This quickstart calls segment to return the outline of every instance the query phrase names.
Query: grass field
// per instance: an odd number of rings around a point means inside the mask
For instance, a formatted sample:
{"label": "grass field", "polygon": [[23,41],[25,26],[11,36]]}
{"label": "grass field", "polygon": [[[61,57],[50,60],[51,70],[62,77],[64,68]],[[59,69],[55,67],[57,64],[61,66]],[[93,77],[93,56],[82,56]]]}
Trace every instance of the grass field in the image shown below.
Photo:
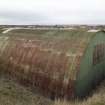
{"label": "grass field", "polygon": [[15,80],[12,80],[6,76],[4,76],[0,75],[0,105],[53,105],[53,102],[49,99],[42,96],[35,91],[33,92],[30,88],[22,86],[15,82]]}
{"label": "grass field", "polygon": [[97,86],[97,90],[94,91],[93,95],[89,97],[86,99],[80,101],[80,100],[67,101],[65,100],[57,100],[53,101],[45,97],[44,97],[35,91],[33,92],[30,88],[22,86],[15,82],[15,80],[10,80],[12,79],[5,77],[7,76],[0,76],[0,105],[105,105],[105,82],[104,80],[98,88]]}
{"label": "grass field", "polygon": [[3,28],[0,27],[0,33],[2,33],[3,32]]}

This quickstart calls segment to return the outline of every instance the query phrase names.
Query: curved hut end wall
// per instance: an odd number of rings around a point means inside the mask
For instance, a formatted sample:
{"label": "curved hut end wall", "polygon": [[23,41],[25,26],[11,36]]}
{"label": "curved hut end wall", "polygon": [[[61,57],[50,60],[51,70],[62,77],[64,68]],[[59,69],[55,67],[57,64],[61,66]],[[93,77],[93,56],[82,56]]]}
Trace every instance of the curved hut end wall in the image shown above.
{"label": "curved hut end wall", "polygon": [[79,73],[78,73],[76,82],[75,91],[75,96],[77,97],[81,97],[83,98],[90,94],[91,92],[96,86],[98,84],[104,79],[105,79],[105,65],[104,67],[105,63],[105,33],[103,32],[98,32],[94,38],[93,38],[89,44],[83,57],[81,62],[80,69]]}

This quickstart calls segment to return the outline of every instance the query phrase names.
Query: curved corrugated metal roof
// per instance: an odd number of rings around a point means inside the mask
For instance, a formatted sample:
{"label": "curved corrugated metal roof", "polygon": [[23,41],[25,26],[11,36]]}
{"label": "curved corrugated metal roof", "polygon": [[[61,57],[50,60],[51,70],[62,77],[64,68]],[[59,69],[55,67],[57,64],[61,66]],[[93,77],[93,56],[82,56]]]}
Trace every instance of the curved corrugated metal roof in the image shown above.
{"label": "curved corrugated metal roof", "polygon": [[[72,81],[76,80],[76,78],[78,71],[80,67],[80,63],[86,49],[88,45],[96,34],[97,33],[89,33],[85,31],[81,30],[82,31],[74,30],[29,30],[24,30],[20,29],[18,30],[14,30],[2,37],[8,37],[8,41],[6,40],[5,42],[8,42],[7,47],[6,45],[5,50],[3,54],[1,55],[6,59],[8,59],[8,62],[13,63],[11,64],[15,65],[14,69],[16,69],[16,67],[21,68],[21,70],[17,72],[25,72],[21,74],[23,75],[26,74],[30,71],[30,72],[35,73],[36,77],[40,74],[40,76],[38,77],[42,78],[39,82],[43,81],[42,83],[43,85],[47,80],[51,80],[45,87],[47,88],[53,85],[58,81],[63,82],[64,87],[65,86],[68,86],[71,79]],[[28,77],[26,78],[30,78],[28,73]],[[47,79],[44,80],[45,76]],[[5,53],[8,52],[8,54]],[[24,76],[25,78],[27,77],[25,76]],[[4,44],[4,41],[2,41],[3,42]],[[0,48],[1,50],[1,46]]]}

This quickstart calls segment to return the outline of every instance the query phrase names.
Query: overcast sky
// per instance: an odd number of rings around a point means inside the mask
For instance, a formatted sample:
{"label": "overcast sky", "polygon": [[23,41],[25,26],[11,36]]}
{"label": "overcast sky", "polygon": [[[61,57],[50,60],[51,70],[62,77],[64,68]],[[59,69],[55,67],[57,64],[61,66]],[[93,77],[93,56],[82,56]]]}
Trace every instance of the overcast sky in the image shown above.
{"label": "overcast sky", "polygon": [[0,0],[0,24],[105,24],[105,0]]}

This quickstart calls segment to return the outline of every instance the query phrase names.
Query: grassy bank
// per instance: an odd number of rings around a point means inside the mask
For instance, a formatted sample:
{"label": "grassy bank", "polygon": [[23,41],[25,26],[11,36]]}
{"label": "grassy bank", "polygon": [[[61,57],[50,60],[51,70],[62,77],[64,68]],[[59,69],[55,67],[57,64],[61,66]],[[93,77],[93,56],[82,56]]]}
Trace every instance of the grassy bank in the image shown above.
{"label": "grassy bank", "polygon": [[36,92],[34,90],[34,92],[29,88],[25,88],[27,87],[22,86],[15,82],[15,81],[3,76],[0,76],[0,105],[105,105],[105,81],[103,81],[99,87],[98,86],[96,91],[94,91],[93,95],[86,99],[82,101],[76,100],[71,101],[59,100],[52,101],[49,99],[43,96],[42,96]]}
{"label": "grassy bank", "polygon": [[68,101],[70,102],[63,100],[56,100],[54,104],[55,105],[105,105],[105,81],[103,81],[100,86],[99,85],[95,91],[94,91],[92,96],[88,97],[88,98],[81,101],[80,100]]}
{"label": "grassy bank", "polygon": [[37,93],[32,92],[29,88],[25,88],[24,86],[21,86],[14,81],[6,77],[2,76],[0,76],[0,105],[52,105],[52,101],[42,96]]}

